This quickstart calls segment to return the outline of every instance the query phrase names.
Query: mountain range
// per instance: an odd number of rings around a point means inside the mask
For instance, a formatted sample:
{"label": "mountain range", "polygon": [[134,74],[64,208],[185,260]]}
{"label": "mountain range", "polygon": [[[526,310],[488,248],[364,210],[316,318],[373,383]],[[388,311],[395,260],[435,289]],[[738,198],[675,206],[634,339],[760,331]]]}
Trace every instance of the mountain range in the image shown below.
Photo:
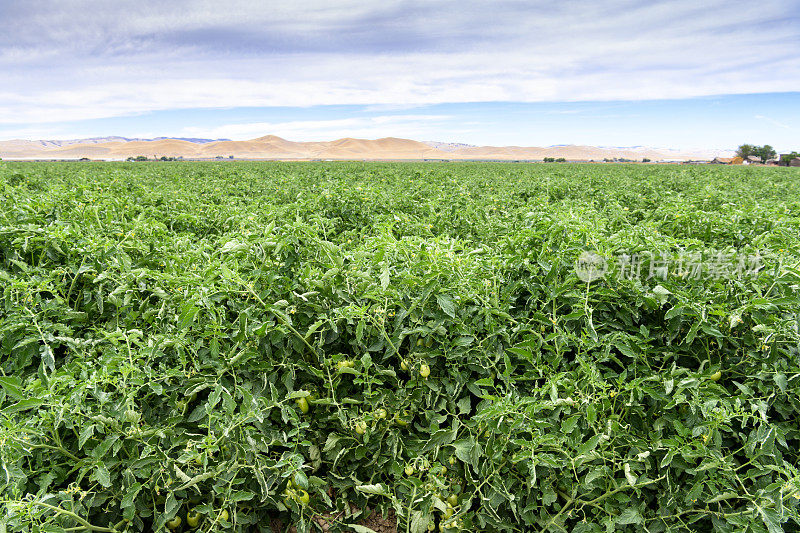
{"label": "mountain range", "polygon": [[227,139],[178,138],[162,137],[151,139],[108,137],[67,140],[22,140],[0,141],[0,158],[11,160],[59,160],[66,159],[123,160],[129,157],[145,156],[149,158],[180,157],[187,159],[206,159],[225,158],[263,160],[414,160],[430,159],[439,160],[539,160],[549,157],[578,161],[617,159],[664,161],[704,160],[720,156],[729,156],[733,152],[724,150],[686,151],[640,147],[605,147],[574,145],[560,145],[544,147],[504,146],[476,146],[467,144],[430,141],[422,142],[409,139],[390,137],[372,140],[366,139],[344,138],[332,141],[310,142],[295,142],[271,135],[245,141],[234,141]]}

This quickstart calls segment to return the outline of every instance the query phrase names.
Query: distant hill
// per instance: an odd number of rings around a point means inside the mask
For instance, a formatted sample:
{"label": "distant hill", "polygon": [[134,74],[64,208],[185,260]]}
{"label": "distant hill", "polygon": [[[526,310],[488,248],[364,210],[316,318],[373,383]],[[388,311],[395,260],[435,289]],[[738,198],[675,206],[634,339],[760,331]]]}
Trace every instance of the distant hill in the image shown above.
{"label": "distant hill", "polygon": [[709,160],[718,156],[729,156],[733,152],[722,150],[695,152],[639,147],[604,147],[569,145],[542,147],[505,146],[501,147],[430,141],[423,142],[407,139],[391,137],[372,140],[349,138],[320,142],[293,142],[271,134],[247,141],[232,141],[227,139],[177,138],[160,137],[152,139],[110,137],[68,140],[22,140],[0,141],[0,157],[7,159],[42,159],[49,160],[85,158],[107,160],[120,160],[141,155],[151,158],[168,157],[182,157],[186,159],[211,159],[220,158],[282,160],[408,160],[435,159],[460,160],[541,160],[546,157],[564,158],[575,161],[601,161],[605,159],[622,159],[641,160],[645,158],[655,161]]}

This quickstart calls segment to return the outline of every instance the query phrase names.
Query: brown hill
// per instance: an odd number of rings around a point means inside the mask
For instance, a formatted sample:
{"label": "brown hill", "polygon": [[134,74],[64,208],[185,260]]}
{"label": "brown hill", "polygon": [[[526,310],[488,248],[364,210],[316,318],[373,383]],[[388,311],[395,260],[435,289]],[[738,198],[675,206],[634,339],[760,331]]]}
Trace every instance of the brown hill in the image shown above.
{"label": "brown hill", "polygon": [[213,159],[217,157],[243,159],[303,160],[320,159],[343,160],[419,160],[423,159],[478,160],[540,160],[546,157],[565,158],[569,160],[597,160],[620,158],[635,160],[648,158],[654,161],[667,160],[710,159],[718,155],[726,155],[721,152],[694,153],[642,148],[606,148],[573,145],[544,147],[528,147],[512,146],[500,147],[484,146],[480,147],[450,144],[447,151],[438,149],[442,143],[424,143],[408,139],[389,137],[374,140],[347,138],[324,142],[293,142],[271,134],[248,141],[210,141],[200,142],[170,138],[151,140],[115,140],[107,142],[88,141],[59,145],[57,141],[26,141],[22,140],[0,141],[0,157],[7,159],[76,159],[83,158],[113,160],[120,160],[141,155],[148,157],[182,157],[188,159]]}

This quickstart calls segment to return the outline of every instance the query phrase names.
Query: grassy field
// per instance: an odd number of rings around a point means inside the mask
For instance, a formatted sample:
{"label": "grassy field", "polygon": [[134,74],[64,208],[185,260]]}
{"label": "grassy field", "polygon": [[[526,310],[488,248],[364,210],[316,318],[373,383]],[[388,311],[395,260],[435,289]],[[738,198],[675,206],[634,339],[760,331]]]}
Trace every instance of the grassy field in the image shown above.
{"label": "grassy field", "polygon": [[[0,163],[0,498],[0,531],[271,531],[283,526],[363,532],[368,509],[388,514],[399,531],[706,531],[775,533],[800,529],[800,397],[799,323],[800,169],[713,166],[334,163]],[[589,254],[606,273],[589,282],[575,263]]]}

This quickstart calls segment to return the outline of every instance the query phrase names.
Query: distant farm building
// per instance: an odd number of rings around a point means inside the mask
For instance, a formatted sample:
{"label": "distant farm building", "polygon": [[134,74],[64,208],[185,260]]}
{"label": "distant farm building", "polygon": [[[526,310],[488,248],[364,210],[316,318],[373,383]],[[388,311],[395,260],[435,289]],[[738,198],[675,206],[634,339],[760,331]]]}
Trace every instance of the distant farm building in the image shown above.
{"label": "distant farm building", "polygon": [[789,162],[789,166],[794,167],[800,167],[800,158],[794,158]]}
{"label": "distant farm building", "polygon": [[713,164],[727,164],[740,165],[744,163],[742,158],[738,156],[734,157],[716,157],[710,162]]}
{"label": "distant farm building", "polygon": [[743,161],[743,164],[761,164],[762,162],[761,158],[757,156],[752,156],[752,155],[745,158],[747,159]]}

